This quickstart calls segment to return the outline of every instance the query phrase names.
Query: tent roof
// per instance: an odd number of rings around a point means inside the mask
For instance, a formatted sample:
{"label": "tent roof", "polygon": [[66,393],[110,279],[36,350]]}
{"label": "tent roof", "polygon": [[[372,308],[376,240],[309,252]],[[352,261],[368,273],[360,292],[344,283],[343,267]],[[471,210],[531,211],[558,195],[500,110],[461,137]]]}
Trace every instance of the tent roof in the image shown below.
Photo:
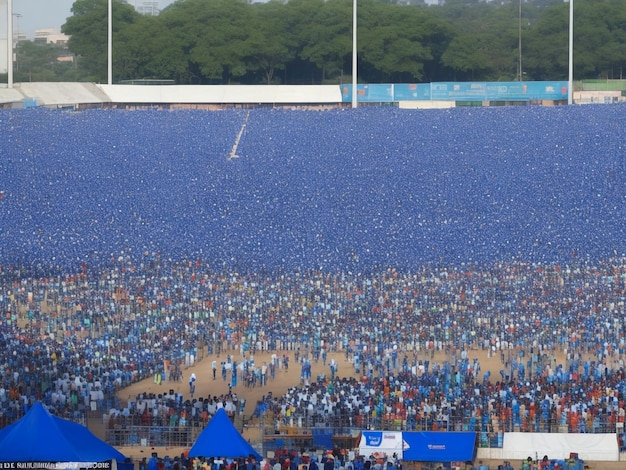
{"label": "tent roof", "polygon": [[98,438],[85,427],[52,415],[37,401],[22,419],[0,430],[0,462],[98,462],[115,459],[122,462],[126,457],[114,448]]}
{"label": "tent roof", "polygon": [[261,456],[256,451],[244,438],[235,427],[224,410],[220,408],[200,434],[191,448],[189,452],[189,457],[218,457],[233,458],[248,457],[251,455],[260,460]]}

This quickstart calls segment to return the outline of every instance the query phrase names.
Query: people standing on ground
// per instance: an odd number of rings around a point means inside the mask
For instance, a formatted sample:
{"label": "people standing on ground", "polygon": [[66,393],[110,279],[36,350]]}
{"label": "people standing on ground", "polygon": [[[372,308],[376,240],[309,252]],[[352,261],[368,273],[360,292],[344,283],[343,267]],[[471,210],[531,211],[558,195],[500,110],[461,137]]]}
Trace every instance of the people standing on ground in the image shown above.
{"label": "people standing on ground", "polygon": [[195,392],[195,388],[196,376],[194,372],[192,372],[189,379],[190,395],[192,399],[193,397]]}

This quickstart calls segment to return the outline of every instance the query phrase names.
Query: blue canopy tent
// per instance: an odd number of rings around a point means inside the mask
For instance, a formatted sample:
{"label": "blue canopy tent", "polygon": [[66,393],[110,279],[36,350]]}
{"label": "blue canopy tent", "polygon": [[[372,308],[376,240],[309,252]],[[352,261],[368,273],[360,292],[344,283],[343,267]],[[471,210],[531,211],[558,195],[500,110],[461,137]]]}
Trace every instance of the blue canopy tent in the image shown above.
{"label": "blue canopy tent", "polygon": [[189,457],[213,457],[236,458],[254,456],[257,460],[261,460],[261,456],[237,430],[224,410],[220,408],[197,438],[189,452]]}
{"label": "blue canopy tent", "polygon": [[123,454],[94,435],[85,426],[51,415],[38,401],[20,420],[0,430],[0,462],[79,462],[92,463],[110,461],[122,462],[127,459]]}
{"label": "blue canopy tent", "polygon": [[472,432],[405,432],[403,435],[403,459],[408,461],[439,462],[473,461],[476,453],[476,433]]}

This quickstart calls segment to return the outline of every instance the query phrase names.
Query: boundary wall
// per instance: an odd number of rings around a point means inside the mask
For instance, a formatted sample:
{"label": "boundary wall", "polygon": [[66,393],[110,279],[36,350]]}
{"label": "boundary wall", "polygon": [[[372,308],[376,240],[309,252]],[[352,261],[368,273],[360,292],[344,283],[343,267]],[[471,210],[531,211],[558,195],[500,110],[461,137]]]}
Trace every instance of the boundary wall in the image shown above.
{"label": "boundary wall", "polygon": [[[37,82],[33,83],[18,83],[10,88],[0,85],[0,107],[13,108],[47,107],[51,108],[132,107],[194,108],[217,109],[236,106],[243,107],[271,106],[276,107],[350,107],[352,100],[352,85],[174,85],[106,85],[91,83],[53,82]],[[358,84],[357,89],[357,100],[359,104],[387,104],[405,108],[443,108],[466,104],[481,106],[508,104],[563,104],[567,102],[568,92],[568,82],[447,82],[416,84]]]}

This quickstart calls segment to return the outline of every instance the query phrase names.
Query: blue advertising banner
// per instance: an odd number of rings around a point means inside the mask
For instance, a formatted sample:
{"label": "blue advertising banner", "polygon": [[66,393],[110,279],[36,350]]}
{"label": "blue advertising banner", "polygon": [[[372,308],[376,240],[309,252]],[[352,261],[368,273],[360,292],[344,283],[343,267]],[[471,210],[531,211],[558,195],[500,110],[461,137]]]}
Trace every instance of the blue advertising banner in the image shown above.
{"label": "blue advertising banner", "polygon": [[430,99],[444,101],[448,100],[461,101],[525,101],[548,100],[563,100],[568,98],[568,82],[440,82],[431,84],[431,92]]}
{"label": "blue advertising banner", "polygon": [[408,461],[437,462],[470,461],[474,460],[476,445],[476,433],[470,432],[403,432],[403,438],[404,442],[403,459]]}
{"label": "blue advertising banner", "polygon": [[[568,96],[568,85],[567,81],[540,82],[527,81],[523,82],[440,82],[420,84],[357,84],[358,102],[371,103],[386,103],[402,101],[431,100],[436,101],[529,101],[552,100],[566,100]],[[352,85],[341,85],[342,102],[352,102]]]}
{"label": "blue advertising banner", "polygon": [[567,99],[567,94],[568,86],[567,82],[488,82],[486,85],[486,94],[485,99],[491,101],[516,101],[557,100],[562,100]]}
{"label": "blue advertising banner", "polygon": [[430,89],[431,89],[430,83],[425,83],[421,84],[394,84],[394,101],[428,100],[431,99]]}
{"label": "blue advertising banner", "polygon": [[[358,102],[374,102],[378,103],[389,102],[394,102],[393,89],[393,84],[357,84],[357,92]],[[342,95],[342,102],[352,102],[352,85],[341,85]]]}
{"label": "blue advertising banner", "polygon": [[439,82],[431,84],[431,100],[440,100],[444,101],[448,100],[479,101],[485,100],[486,96],[486,82]]}
{"label": "blue advertising banner", "polygon": [[313,443],[317,448],[321,448],[332,449],[333,447],[332,436],[333,438],[333,429],[315,428],[312,431]]}

